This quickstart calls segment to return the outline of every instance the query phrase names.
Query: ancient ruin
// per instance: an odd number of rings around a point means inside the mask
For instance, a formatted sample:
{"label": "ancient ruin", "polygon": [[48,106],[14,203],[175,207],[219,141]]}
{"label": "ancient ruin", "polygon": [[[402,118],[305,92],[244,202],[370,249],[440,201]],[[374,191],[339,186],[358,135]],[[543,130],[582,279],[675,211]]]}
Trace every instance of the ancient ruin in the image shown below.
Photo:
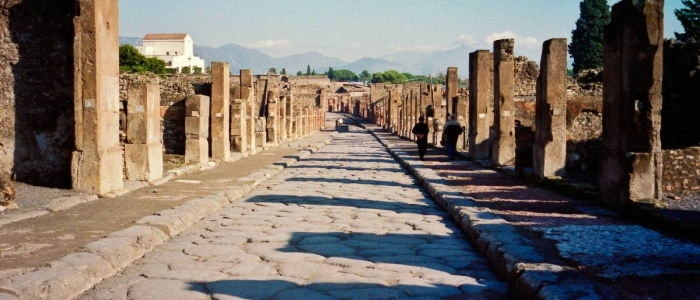
{"label": "ancient ruin", "polygon": [[661,91],[663,72],[663,1],[648,1],[638,2],[627,0],[614,5],[612,9],[612,21],[605,29],[604,58],[604,68],[605,72],[603,90],[604,97],[603,140],[600,176],[600,192],[602,198],[617,205],[624,205],[628,200],[639,201],[655,201],[662,198],[662,178],[663,160],[660,135],[662,99]]}
{"label": "ancient ruin", "polygon": [[567,39],[551,39],[544,42],[543,47],[541,65],[541,73],[537,85],[536,118],[536,130],[535,143],[533,147],[533,166],[534,174],[541,179],[554,176],[564,176],[566,172],[566,141],[567,137],[566,124],[567,100],[566,96],[567,64]]}
{"label": "ancient ruin", "polygon": [[492,96],[493,82],[493,56],[491,52],[487,50],[478,50],[470,54],[470,67],[469,120],[469,154],[472,159],[481,160],[490,158],[490,148],[491,144],[490,129],[493,123],[493,100]]}
{"label": "ancient ruin", "polygon": [[493,90],[494,94],[494,138],[492,146],[492,162],[498,166],[511,166],[515,164],[515,135],[514,102],[513,86],[515,82],[515,65],[513,52],[515,43],[513,39],[506,39],[494,41],[493,62],[494,60],[494,86]]}

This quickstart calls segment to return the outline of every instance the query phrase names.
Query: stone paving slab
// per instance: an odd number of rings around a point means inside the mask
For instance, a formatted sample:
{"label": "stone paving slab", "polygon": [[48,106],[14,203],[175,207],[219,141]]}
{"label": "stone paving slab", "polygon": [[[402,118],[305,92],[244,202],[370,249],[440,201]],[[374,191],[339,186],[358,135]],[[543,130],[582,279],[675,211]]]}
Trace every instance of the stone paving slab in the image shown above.
{"label": "stone paving slab", "polygon": [[[102,280],[115,274],[136,259],[143,256],[173,236],[206,216],[243,196],[252,189],[251,185],[232,186],[227,190],[187,201],[178,207],[162,211],[142,219],[133,226],[86,245],[76,252],[50,262],[44,267],[33,269],[4,270],[0,274],[7,277],[0,277],[0,299],[72,299]],[[194,274],[180,258],[172,259],[177,261],[175,265],[159,271],[157,267],[152,272],[167,279],[158,285],[171,289],[172,293],[163,298],[163,293],[158,294],[152,291],[129,299],[195,299],[187,289],[194,289],[197,295],[205,290],[197,290],[201,286],[174,281],[180,279],[192,279],[209,278],[213,280],[225,277],[223,272],[207,270]],[[262,176],[265,180],[281,170],[279,166],[291,167],[301,158],[330,142],[329,138],[321,143],[316,142],[295,154],[296,158],[284,158],[275,163],[273,167],[267,166]],[[135,285],[134,291],[150,291],[153,285],[133,277],[125,281]],[[201,250],[193,250],[193,254],[185,254],[186,258],[201,254]],[[114,299],[114,294],[100,294],[103,299]],[[117,282],[115,289],[124,288],[123,284]],[[204,252],[214,251],[210,248],[203,248]],[[229,254],[231,249],[225,249],[221,252]]]}
{"label": "stone paving slab", "polygon": [[[596,207],[590,203],[570,201],[555,193],[539,192],[539,188],[527,187],[513,179],[499,179],[505,176],[466,161],[450,162],[435,150],[429,152],[426,161],[419,161],[415,144],[387,133],[375,126],[364,123],[366,127],[405,165],[461,226],[474,244],[487,256],[497,272],[523,297],[543,299],[654,299],[671,295],[682,298],[694,297],[697,284],[682,286],[683,277],[700,278],[700,245],[666,236],[655,231],[624,221],[615,213]],[[657,287],[650,287],[646,282],[634,284],[637,279],[656,275]]]}
{"label": "stone paving slab", "polygon": [[[152,290],[170,289],[190,292],[192,299],[323,299],[504,299],[508,297],[508,286],[491,271],[487,260],[472,247],[460,229],[407,171],[367,132],[352,126],[349,132],[336,135],[333,142],[319,149],[255,187],[247,194],[197,222],[133,263],[118,274],[103,281],[76,299],[141,299],[145,297],[164,299],[173,293],[153,294]],[[357,160],[357,154],[367,154],[367,160]]]}

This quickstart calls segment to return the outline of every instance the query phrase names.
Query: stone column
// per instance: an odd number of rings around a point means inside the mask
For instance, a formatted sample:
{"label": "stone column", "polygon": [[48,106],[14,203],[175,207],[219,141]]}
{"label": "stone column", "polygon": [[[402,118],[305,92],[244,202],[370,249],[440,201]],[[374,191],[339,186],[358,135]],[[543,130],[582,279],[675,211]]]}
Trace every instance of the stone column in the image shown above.
{"label": "stone column", "polygon": [[71,169],[72,188],[78,191],[103,195],[123,189],[123,159],[119,139],[119,78],[118,53],[119,43],[118,32],[119,24],[117,0],[106,0],[102,1],[83,1],[79,7],[80,10],[75,18],[74,61],[74,90],[75,150],[72,154]]}
{"label": "stone column", "polygon": [[514,41],[512,38],[494,41],[494,113],[494,138],[491,158],[493,163],[498,166],[511,166],[515,165],[515,139],[514,102],[514,93],[515,69],[513,49],[514,49]]}
{"label": "stone column", "polygon": [[208,150],[209,123],[210,107],[210,98],[202,95],[191,95],[187,97],[185,104],[186,106],[185,128],[186,138],[185,163],[203,165],[208,163],[209,159]]}
{"label": "stone column", "polygon": [[451,114],[456,113],[456,108],[455,103],[456,97],[458,97],[459,84],[458,73],[458,68],[454,67],[450,67],[447,69],[446,82],[446,99],[447,103],[446,108],[446,116],[450,116]]}
{"label": "stone column", "polygon": [[492,83],[493,79],[492,69],[493,63],[493,55],[487,50],[478,50],[470,54],[470,71],[469,78],[470,82],[469,105],[469,154],[472,159],[479,160],[490,159],[490,133],[493,117],[492,105],[493,101]]}
{"label": "stone column", "polygon": [[[466,96],[459,95],[454,97],[454,101],[453,105],[455,109],[455,113],[457,116],[457,121],[466,129],[468,129],[468,97]],[[463,133],[459,138],[457,144],[457,149],[468,149],[468,147],[465,147],[465,137],[468,133]]]}
{"label": "stone column", "polygon": [[279,112],[278,99],[272,96],[268,101],[267,119],[266,122],[268,142],[275,148],[279,142],[278,121]]}
{"label": "stone column", "polygon": [[125,146],[125,156],[126,178],[129,180],[152,181],[163,177],[163,146],[161,142],[160,119],[160,88],[158,84],[150,83],[136,83],[130,85],[127,89],[127,124],[126,128],[127,140]]}
{"label": "stone column", "polygon": [[279,105],[279,117],[280,115],[279,121],[280,139],[283,143],[284,142],[288,140],[287,129],[287,96],[282,96]]}
{"label": "stone column", "polygon": [[603,199],[617,205],[623,205],[630,201],[655,201],[661,199],[662,159],[660,134],[662,101],[663,53],[663,0],[632,1],[624,0],[612,6],[612,22],[604,29],[604,69],[603,134],[600,176],[600,194]]}
{"label": "stone column", "polygon": [[232,143],[232,150],[237,153],[241,153],[243,156],[247,156],[247,130],[246,107],[247,105],[245,99],[233,99],[232,102],[231,109],[232,125],[231,129]]}
{"label": "stone column", "polygon": [[566,119],[567,95],[566,91],[567,77],[567,39],[552,39],[545,41],[543,45],[540,74],[538,78],[537,87],[536,115],[535,120],[536,125],[535,142],[533,146],[533,172],[537,177],[542,178],[565,175],[566,159],[566,138],[567,134]]}
{"label": "stone column", "polygon": [[211,127],[211,158],[220,159],[225,162],[231,160],[230,129],[230,77],[229,64],[224,62],[212,62],[211,67],[212,76],[211,107],[211,113],[210,117]]}
{"label": "stone column", "polygon": [[253,85],[253,79],[250,70],[242,69],[240,71],[240,77],[241,99],[244,99],[246,103],[246,118],[247,122],[246,131],[247,136],[246,136],[249,154],[254,155],[257,153],[255,132],[256,118],[258,116]]}

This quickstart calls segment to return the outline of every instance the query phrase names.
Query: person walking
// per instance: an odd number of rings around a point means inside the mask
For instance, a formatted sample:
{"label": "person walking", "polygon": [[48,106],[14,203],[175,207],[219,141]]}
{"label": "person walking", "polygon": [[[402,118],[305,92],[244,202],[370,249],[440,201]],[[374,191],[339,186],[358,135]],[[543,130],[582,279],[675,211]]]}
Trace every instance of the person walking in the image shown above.
{"label": "person walking", "polygon": [[413,126],[412,132],[416,137],[416,141],[418,148],[419,156],[420,160],[424,160],[424,156],[427,151],[428,138],[429,128],[427,124],[423,122],[425,120],[423,116],[420,116],[418,120],[420,121]]}
{"label": "person walking", "polygon": [[443,140],[445,141],[445,145],[448,154],[449,160],[454,160],[456,152],[456,146],[459,137],[463,132],[462,126],[457,120],[456,114],[452,114],[449,120],[445,124],[443,134]]}

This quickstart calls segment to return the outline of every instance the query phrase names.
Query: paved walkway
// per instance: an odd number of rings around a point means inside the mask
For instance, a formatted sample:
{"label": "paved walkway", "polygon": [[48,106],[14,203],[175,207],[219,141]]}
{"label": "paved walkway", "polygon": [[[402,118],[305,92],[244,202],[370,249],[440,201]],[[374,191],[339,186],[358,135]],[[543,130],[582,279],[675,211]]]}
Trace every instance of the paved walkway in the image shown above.
{"label": "paved walkway", "polygon": [[492,272],[487,260],[471,246],[459,228],[373,136],[354,127],[351,133],[337,134],[332,143],[260,185],[245,196],[204,219],[133,263],[118,275],[102,282],[78,299],[426,299],[502,299],[506,297],[507,285]]}
{"label": "paved walkway", "polygon": [[429,149],[425,162],[417,160],[417,148],[414,143],[387,133],[374,125],[366,124],[397,156],[417,174],[426,173],[434,174],[438,182],[461,197],[467,198],[483,212],[503,221],[518,232],[517,243],[506,235],[484,238],[477,220],[468,225],[473,240],[478,244],[485,242],[490,243],[481,247],[495,265],[503,262],[539,264],[546,275],[527,283],[511,274],[514,267],[501,267],[499,271],[521,292],[533,297],[574,299],[586,295],[592,299],[697,299],[700,288],[700,245],[690,240],[686,240],[673,231],[652,229],[637,224],[613,212],[603,209],[588,201],[572,199],[536,186],[528,185],[524,181],[465,160],[448,161],[443,150]]}

